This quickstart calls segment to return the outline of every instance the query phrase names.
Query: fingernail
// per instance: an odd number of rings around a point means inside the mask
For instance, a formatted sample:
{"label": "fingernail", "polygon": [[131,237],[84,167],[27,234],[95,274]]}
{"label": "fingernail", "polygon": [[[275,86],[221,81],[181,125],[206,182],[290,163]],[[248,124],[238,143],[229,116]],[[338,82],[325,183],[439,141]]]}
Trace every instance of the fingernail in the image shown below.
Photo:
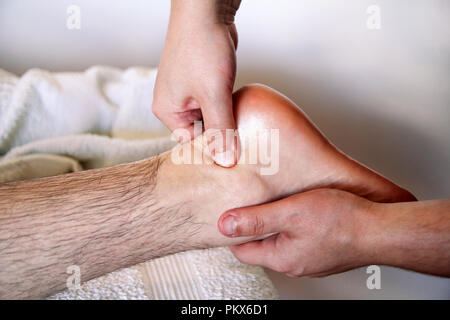
{"label": "fingernail", "polygon": [[237,223],[234,217],[230,215],[229,215],[222,220],[221,224],[221,228],[223,233],[229,236],[235,236],[236,231]]}
{"label": "fingernail", "polygon": [[235,153],[233,149],[222,152],[216,152],[214,156],[214,161],[219,165],[223,167],[232,167],[235,163]]}

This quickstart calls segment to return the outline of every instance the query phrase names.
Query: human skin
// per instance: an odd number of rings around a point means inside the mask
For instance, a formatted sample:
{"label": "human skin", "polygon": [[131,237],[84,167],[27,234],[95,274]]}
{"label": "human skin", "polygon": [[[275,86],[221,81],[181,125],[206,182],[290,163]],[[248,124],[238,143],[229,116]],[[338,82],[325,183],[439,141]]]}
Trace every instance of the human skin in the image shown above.
{"label": "human skin", "polygon": [[[81,270],[81,280],[85,281],[120,268],[136,264],[157,257],[189,249],[233,245],[256,239],[257,237],[230,238],[217,231],[217,222],[221,213],[231,209],[273,201],[292,194],[320,187],[337,188],[358,194],[374,201],[392,202],[415,200],[413,195],[346,156],[329,143],[292,102],[277,92],[261,85],[252,85],[243,88],[234,94],[235,115],[242,141],[246,136],[277,127],[280,133],[279,172],[270,176],[259,175],[262,164],[238,164],[231,168],[222,168],[210,160],[199,164],[176,164],[171,160],[172,152],[167,152],[157,157],[129,164],[28,181],[21,181],[0,185],[0,298],[42,298],[65,288],[68,266],[77,265]],[[181,146],[198,152],[194,140]],[[243,148],[243,156],[249,151]]]}
{"label": "human skin", "polygon": [[[275,234],[261,241],[255,241],[235,246],[230,249],[240,261],[248,264],[264,266],[292,277],[321,277],[368,265],[387,265],[450,278],[450,199],[413,202],[391,203],[376,203],[347,192],[334,189],[317,189],[295,195],[267,204],[232,210],[221,217],[219,226],[224,233],[233,237]],[[222,222],[232,216],[234,229],[226,229]]]}
{"label": "human skin", "polygon": [[[170,20],[165,43],[160,62],[154,92],[154,98],[152,108],[154,114],[171,130],[183,128],[189,131],[194,138],[194,121],[203,120],[206,129],[213,129],[223,133],[225,129],[236,129],[236,124],[233,116],[232,93],[235,79],[236,65],[237,32],[234,22],[234,16],[240,5],[240,0],[172,0]],[[215,161],[226,168],[234,165],[239,153],[238,141],[229,141],[229,144],[218,145],[211,151]]]}

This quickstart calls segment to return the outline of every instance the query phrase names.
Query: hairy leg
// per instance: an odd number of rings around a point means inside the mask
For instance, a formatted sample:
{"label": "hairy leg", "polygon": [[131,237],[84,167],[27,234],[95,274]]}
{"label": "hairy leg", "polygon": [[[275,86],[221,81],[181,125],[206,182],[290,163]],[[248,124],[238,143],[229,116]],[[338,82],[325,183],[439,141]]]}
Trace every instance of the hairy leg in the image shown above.
{"label": "hairy leg", "polygon": [[[8,183],[0,185],[0,298],[42,298],[65,289],[69,266],[76,266],[80,268],[81,280],[85,281],[126,266],[130,266],[143,261],[176,252],[200,247],[200,226],[194,219],[193,215],[184,208],[182,202],[162,203],[155,193],[160,166],[166,159],[162,156],[134,163],[46,178]],[[161,172],[162,180],[166,173]]]}

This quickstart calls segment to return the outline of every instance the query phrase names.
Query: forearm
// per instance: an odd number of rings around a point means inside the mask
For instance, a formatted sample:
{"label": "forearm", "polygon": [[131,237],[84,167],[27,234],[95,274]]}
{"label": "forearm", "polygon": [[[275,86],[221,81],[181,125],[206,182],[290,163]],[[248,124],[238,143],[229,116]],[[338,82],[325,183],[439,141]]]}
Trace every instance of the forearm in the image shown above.
{"label": "forearm", "polygon": [[373,204],[369,218],[365,223],[365,244],[368,255],[368,261],[374,264],[389,265],[421,272],[444,276],[450,276],[450,199],[436,200],[404,203],[382,204]]}

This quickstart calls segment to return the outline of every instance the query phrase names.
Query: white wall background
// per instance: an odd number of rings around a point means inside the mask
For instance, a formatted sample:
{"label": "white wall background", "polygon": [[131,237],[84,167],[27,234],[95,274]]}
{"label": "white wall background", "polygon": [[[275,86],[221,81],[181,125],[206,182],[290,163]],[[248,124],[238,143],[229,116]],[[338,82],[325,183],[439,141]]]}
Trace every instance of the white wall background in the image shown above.
{"label": "white wall background", "polygon": [[[329,138],[342,150],[414,192],[421,199],[448,198],[450,194],[450,1],[441,0],[244,0],[237,17],[239,36],[237,87],[249,82],[262,82],[282,91],[300,105]],[[135,65],[156,66],[162,49],[170,6],[169,0],[0,0],[0,68],[20,74],[33,66],[56,71],[84,69],[96,64],[124,67]],[[292,279],[269,271],[283,298],[445,298],[450,299],[450,280],[389,268],[382,268],[382,290],[367,290],[365,283],[368,275],[361,269],[322,279]],[[381,30],[375,31],[366,29],[366,8],[372,4],[379,5],[382,11]],[[66,9],[72,3],[81,7],[81,30],[67,30],[66,25]]]}

